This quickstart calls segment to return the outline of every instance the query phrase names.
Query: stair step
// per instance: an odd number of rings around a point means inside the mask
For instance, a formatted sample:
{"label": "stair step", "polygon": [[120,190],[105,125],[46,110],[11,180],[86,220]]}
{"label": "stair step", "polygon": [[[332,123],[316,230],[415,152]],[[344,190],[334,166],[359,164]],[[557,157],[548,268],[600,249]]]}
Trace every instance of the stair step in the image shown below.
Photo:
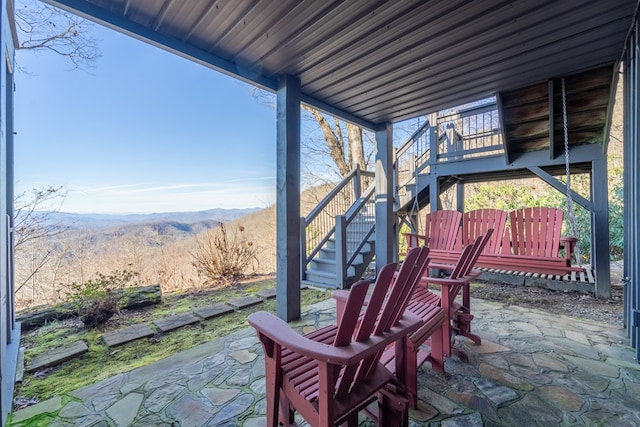
{"label": "stair step", "polygon": [[[327,259],[316,258],[311,261],[311,267],[308,271],[319,271],[326,272],[332,274],[335,279],[336,267],[336,259]],[[353,265],[347,269],[347,275],[355,275],[355,266]],[[361,260],[360,264],[363,262]],[[353,263],[357,265],[357,263]]]}
{"label": "stair step", "polygon": [[325,287],[339,288],[335,275],[328,272],[309,269],[306,272],[306,277],[305,282],[308,282]]}
{"label": "stair step", "polygon": [[[340,285],[338,285],[335,275],[336,274],[332,275],[325,272],[311,269],[306,271],[306,279],[302,280],[302,283],[310,286],[328,288],[337,289],[343,287]],[[347,283],[351,283],[355,282],[354,276],[350,276],[344,281]]]}
{"label": "stair step", "polygon": [[301,281],[301,284],[305,285],[312,288],[335,289],[341,289],[335,284],[328,284],[311,280],[306,279]]}
{"label": "stair step", "polygon": [[[336,253],[335,249],[330,250],[326,250],[322,249],[318,254],[312,261],[317,261],[323,264],[330,263],[335,265],[336,259]],[[364,257],[369,254],[369,251],[360,251],[354,259],[353,264],[360,264],[364,262]]]}
{"label": "stair step", "polygon": [[[368,240],[370,241],[365,242],[360,251],[361,252],[372,252],[374,244],[372,240]],[[362,241],[362,239],[354,240],[347,239],[347,248],[356,248]],[[326,245],[326,249],[330,249],[335,251],[336,247],[335,240],[329,238]]]}
{"label": "stair step", "polygon": [[318,258],[323,259],[331,259],[335,260],[336,255],[336,251],[335,248],[325,248],[327,247],[320,249],[319,253],[318,254]]}
{"label": "stair step", "polygon": [[336,260],[328,258],[315,258],[311,260],[311,270],[321,271],[325,272],[332,273],[335,278],[336,266]]}

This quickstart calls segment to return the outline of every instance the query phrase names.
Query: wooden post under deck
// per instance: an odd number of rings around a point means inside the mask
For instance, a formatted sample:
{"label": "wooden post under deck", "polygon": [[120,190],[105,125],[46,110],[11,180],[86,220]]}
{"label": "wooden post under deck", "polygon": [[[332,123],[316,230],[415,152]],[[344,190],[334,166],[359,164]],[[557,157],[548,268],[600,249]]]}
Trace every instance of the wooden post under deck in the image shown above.
{"label": "wooden post under deck", "polygon": [[598,298],[605,298],[607,299],[611,297],[610,274],[609,243],[609,225],[608,202],[608,175],[607,160],[605,154],[601,158],[592,162],[591,191],[591,198],[593,204],[591,234],[591,240],[592,246],[591,255],[595,276],[595,296]]}
{"label": "wooden post under deck", "polygon": [[282,76],[278,82],[277,99],[277,154],[276,209],[277,252],[276,281],[276,311],[278,316],[285,321],[291,321],[299,318],[301,310],[300,287],[301,281],[300,206],[300,80],[290,76]]}
{"label": "wooden post under deck", "polygon": [[394,257],[397,253],[394,235],[394,231],[395,217],[393,211],[393,178],[392,180],[393,166],[392,124],[387,124],[380,127],[376,132],[377,153],[376,155],[375,178],[376,193],[375,208],[376,219],[375,228],[376,232],[375,242],[376,264],[376,271],[379,272],[383,266],[393,261]]}

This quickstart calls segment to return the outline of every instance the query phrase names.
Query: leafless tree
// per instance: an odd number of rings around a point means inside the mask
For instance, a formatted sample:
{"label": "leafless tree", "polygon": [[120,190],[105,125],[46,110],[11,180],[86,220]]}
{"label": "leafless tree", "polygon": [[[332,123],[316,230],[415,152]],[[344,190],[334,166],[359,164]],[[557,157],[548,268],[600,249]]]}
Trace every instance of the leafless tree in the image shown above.
{"label": "leafless tree", "polygon": [[50,220],[51,214],[59,210],[66,197],[67,191],[64,186],[55,187],[49,186],[39,189],[33,189],[29,196],[25,193],[17,195],[14,201],[15,222],[14,223],[14,247],[17,251],[24,245],[33,240],[45,239],[60,234],[66,229],[56,222]]}
{"label": "leafless tree", "polygon": [[[302,142],[303,155],[307,157],[312,165],[324,164],[326,160],[331,159],[327,164],[329,168],[335,171],[338,176],[342,177],[346,175],[357,165],[362,169],[366,169],[370,165],[374,150],[374,143],[371,135],[360,127],[325,114],[307,105],[303,105],[302,108],[304,113],[303,117],[317,125],[323,137],[315,138],[311,135],[305,135]],[[275,103],[273,95],[263,90],[254,89],[253,93],[255,98],[260,102],[275,109]],[[327,180],[327,176],[318,176],[314,169],[309,169],[306,174],[315,182]]]}
{"label": "leafless tree", "polygon": [[318,125],[322,133],[326,146],[326,150],[315,148],[317,152],[321,152],[328,153],[341,176],[347,175],[354,167],[358,166],[362,169],[366,169],[369,160],[365,155],[363,132],[362,128],[347,122],[342,122],[337,118],[327,116],[317,110],[307,106],[303,106],[304,110],[308,112]]}
{"label": "leafless tree", "polygon": [[[52,238],[65,232],[66,228],[51,219],[51,214],[59,210],[66,196],[66,187],[49,187],[32,190],[31,194],[22,193],[15,198],[14,205],[14,248],[17,260],[27,258],[31,267],[27,269],[24,276],[20,279],[16,289],[17,292],[27,283],[34,278],[37,273],[42,270],[54,253],[56,248],[52,245],[45,245],[40,243],[46,243]],[[33,255],[35,246],[39,248],[37,256]]]}
{"label": "leafless tree", "polygon": [[36,0],[18,0],[16,4],[15,15],[16,28],[18,33],[18,50],[29,51],[51,51],[64,57],[68,60],[72,69],[92,69],[100,55],[97,41],[92,35],[90,30],[93,24],[82,18]]}

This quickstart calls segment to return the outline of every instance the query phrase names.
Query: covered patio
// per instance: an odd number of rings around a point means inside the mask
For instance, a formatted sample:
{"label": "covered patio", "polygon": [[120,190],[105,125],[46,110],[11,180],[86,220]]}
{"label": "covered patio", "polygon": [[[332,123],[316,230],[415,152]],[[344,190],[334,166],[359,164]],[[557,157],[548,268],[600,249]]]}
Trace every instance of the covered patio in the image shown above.
{"label": "covered patio", "polygon": [[[475,328],[488,344],[472,349],[472,367],[450,359],[446,381],[421,373],[428,419],[441,420],[462,416],[477,424],[516,420],[514,413],[532,413],[554,423],[606,424],[614,417],[629,416],[628,425],[640,422],[630,408],[638,407],[638,374],[636,361],[640,355],[640,227],[638,157],[639,31],[638,0],[547,1],[543,3],[523,1],[304,1],[124,0],[45,0],[46,2],[277,94],[277,315],[288,321],[300,319],[301,246],[300,233],[300,105],[304,103],[375,132],[377,144],[375,175],[375,257],[377,268],[397,258],[398,217],[395,209],[393,123],[492,96],[517,93],[521,89],[539,85],[548,90],[544,112],[532,126],[547,134],[532,144],[505,140],[506,153],[500,159],[503,170],[537,170],[552,185],[554,168],[561,162],[554,104],[556,80],[608,66],[612,71],[610,87],[618,80],[620,65],[625,86],[625,330],[613,330],[572,320],[550,323],[543,314],[502,307],[477,305]],[[2,418],[10,409],[12,366],[19,326],[14,323],[12,260],[13,185],[12,79],[15,32],[11,30],[13,1],[2,0],[2,82],[0,215],[2,315]],[[606,162],[608,125],[610,121],[612,94],[603,111],[602,133],[598,139],[570,146],[571,158],[592,176],[590,198],[584,200],[592,216],[592,258],[597,286],[608,286],[609,272]],[[125,403],[141,404],[148,395],[115,380],[86,393],[105,398],[102,410],[130,394]],[[202,363],[213,363],[216,355],[204,355],[192,365],[194,375],[203,372]],[[259,355],[247,332],[244,351]],[[259,395],[246,384],[239,395]],[[219,419],[207,418],[202,425],[220,425]],[[437,181],[430,194],[437,201]],[[185,397],[184,407],[192,407],[191,397]],[[623,345],[628,338],[636,354]],[[259,379],[259,362],[251,375]],[[236,414],[246,422],[253,416]],[[101,390],[111,390],[107,399]],[[210,398],[207,408],[216,406]]]}
{"label": "covered patio", "polygon": [[[474,329],[484,341],[479,347],[461,337],[456,345],[469,355],[470,364],[455,358],[446,360],[446,374],[433,372],[427,364],[419,371],[419,410],[410,410],[410,419],[418,425],[465,426],[500,425],[603,425],[634,426],[640,423],[640,369],[621,327],[560,316],[550,318],[549,314],[533,309],[474,300],[474,310],[478,320]],[[225,338],[201,345],[142,368],[118,375],[72,392],[67,396],[59,396],[15,413],[12,425],[27,425],[38,416],[47,417],[47,412],[58,412],[46,419],[52,425],[93,425],[100,422],[112,422],[119,426],[264,426],[266,409],[263,350],[254,329],[246,328]],[[301,319],[291,324],[300,332],[306,332],[335,322],[335,303],[330,299],[304,310]]]}

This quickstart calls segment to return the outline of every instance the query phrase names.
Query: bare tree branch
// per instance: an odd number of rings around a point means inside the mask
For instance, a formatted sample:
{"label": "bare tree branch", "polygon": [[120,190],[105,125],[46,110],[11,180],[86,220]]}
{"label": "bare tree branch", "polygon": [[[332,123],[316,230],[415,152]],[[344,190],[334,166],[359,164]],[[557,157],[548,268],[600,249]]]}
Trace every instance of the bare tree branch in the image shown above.
{"label": "bare tree branch", "polygon": [[342,139],[342,135],[339,128],[337,129],[332,128],[331,125],[323,115],[319,111],[308,107],[303,107],[310,112],[318,124],[323,134],[326,143],[329,149],[331,157],[338,169],[340,174],[345,177],[349,172],[350,168],[346,160],[346,155]]}
{"label": "bare tree branch", "polygon": [[58,211],[66,196],[66,190],[63,186],[57,187],[53,187],[49,186],[41,189],[36,189],[32,190],[31,198],[27,198],[25,193],[16,196],[14,203],[15,216],[14,231],[14,249],[19,252],[22,246],[31,241],[41,239],[46,239],[63,233],[67,229],[58,224],[50,221],[50,216],[52,212]]}
{"label": "bare tree branch", "polygon": [[[322,134],[321,138],[310,138],[309,135],[301,142],[304,155],[311,159],[315,166],[326,163],[330,171],[335,171],[337,176],[344,177],[357,165],[362,169],[366,169],[371,161],[375,146],[369,134],[363,132],[362,128],[347,122],[342,121],[336,117],[326,115],[307,105],[301,105],[309,120],[313,119],[318,126]],[[273,95],[259,89],[254,89],[254,97],[264,104],[275,107],[275,100]],[[327,178],[326,172],[322,180],[319,173],[309,171],[313,168],[308,168],[307,176],[314,182],[319,182]]]}
{"label": "bare tree branch", "polygon": [[96,60],[101,56],[97,41],[91,34],[90,30],[93,24],[86,20],[39,1],[29,0],[18,0],[15,11],[15,19],[18,36],[18,50],[29,51],[51,51],[64,57],[69,61],[72,69],[90,69],[94,68]]}

